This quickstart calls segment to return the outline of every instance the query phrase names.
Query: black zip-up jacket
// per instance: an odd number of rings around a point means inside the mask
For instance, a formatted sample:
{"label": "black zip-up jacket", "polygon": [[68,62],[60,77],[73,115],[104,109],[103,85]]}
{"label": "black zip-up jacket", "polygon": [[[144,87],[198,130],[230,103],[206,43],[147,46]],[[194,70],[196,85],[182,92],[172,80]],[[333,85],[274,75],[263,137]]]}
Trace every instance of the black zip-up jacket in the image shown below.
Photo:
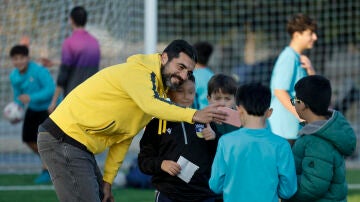
{"label": "black zip-up jacket", "polygon": [[[195,126],[196,125],[182,122],[168,122],[154,118],[146,127],[140,143],[140,152],[138,156],[138,161],[140,169],[144,173],[152,176],[152,182],[156,189],[174,201],[197,201],[216,196],[210,189],[208,183],[211,171],[211,167],[216,151],[217,144],[219,137],[214,140],[210,140],[206,141],[204,138],[200,138],[196,135]],[[176,162],[181,155],[198,166],[200,166],[188,184],[176,176],[172,176],[161,170],[161,164],[163,160],[172,160]]]}

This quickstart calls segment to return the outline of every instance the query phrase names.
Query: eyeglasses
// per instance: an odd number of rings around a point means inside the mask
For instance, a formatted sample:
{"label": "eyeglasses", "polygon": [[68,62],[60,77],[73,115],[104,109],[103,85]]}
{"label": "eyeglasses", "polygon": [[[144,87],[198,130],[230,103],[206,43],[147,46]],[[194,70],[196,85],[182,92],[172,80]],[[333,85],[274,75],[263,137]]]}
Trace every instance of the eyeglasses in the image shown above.
{"label": "eyeglasses", "polygon": [[301,100],[295,97],[293,98],[291,98],[290,101],[293,106],[297,105],[296,104],[296,103],[299,104],[302,102]]}

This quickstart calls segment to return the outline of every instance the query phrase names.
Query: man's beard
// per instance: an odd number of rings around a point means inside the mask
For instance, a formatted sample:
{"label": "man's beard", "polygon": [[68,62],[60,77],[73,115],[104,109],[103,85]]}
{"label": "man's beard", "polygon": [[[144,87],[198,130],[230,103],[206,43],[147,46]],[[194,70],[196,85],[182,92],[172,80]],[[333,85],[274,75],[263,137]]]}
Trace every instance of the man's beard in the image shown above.
{"label": "man's beard", "polygon": [[[175,90],[185,81],[182,78],[175,74],[165,74],[164,72],[165,66],[163,65],[161,65],[161,72],[163,85],[164,85],[171,90]],[[172,78],[174,77],[178,78],[179,82],[180,83],[173,83],[171,82],[171,78]]]}

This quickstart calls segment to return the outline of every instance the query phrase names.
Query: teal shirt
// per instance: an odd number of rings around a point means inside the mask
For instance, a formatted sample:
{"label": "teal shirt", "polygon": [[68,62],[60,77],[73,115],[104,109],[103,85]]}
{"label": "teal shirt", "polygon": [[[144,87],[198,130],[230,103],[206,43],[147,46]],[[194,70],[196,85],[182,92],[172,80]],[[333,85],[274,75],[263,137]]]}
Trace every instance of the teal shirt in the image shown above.
{"label": "teal shirt", "polygon": [[26,94],[30,96],[30,101],[27,107],[35,111],[47,110],[51,102],[53,95],[55,91],[55,83],[48,69],[47,69],[32,61],[30,61],[27,68],[26,72],[22,73],[15,67],[10,74],[10,80],[13,91],[14,101],[22,106],[24,106],[18,98],[18,96],[22,94]]}
{"label": "teal shirt", "polygon": [[297,187],[297,182],[293,157],[289,143],[284,139],[272,133],[267,129],[258,129],[240,128],[240,129],[224,135],[220,139],[212,167],[209,183],[210,188],[217,194],[223,194],[224,202],[245,201],[259,201],[278,202],[279,197],[286,199],[290,198],[296,191]]}
{"label": "teal shirt", "polygon": [[269,119],[270,129],[271,127],[272,132],[278,135],[287,139],[297,139],[297,134],[300,129],[299,121],[293,114],[284,107],[274,94],[274,89],[279,89],[287,91],[291,97],[295,97],[295,92],[294,87],[297,81],[308,75],[305,69],[301,67],[300,56],[299,54],[295,52],[292,48],[288,46],[281,53],[275,64],[272,74],[270,85],[271,91],[272,93],[271,108],[273,108],[273,112]]}

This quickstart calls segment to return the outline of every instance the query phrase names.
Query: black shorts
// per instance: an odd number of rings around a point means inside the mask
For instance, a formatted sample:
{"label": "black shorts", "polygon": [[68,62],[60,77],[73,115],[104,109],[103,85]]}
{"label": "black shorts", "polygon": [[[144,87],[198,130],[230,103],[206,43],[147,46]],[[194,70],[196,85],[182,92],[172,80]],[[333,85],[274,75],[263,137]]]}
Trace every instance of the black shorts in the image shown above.
{"label": "black shorts", "polygon": [[38,127],[49,115],[47,110],[40,111],[36,111],[29,109],[27,109],[25,113],[24,121],[23,125],[22,134],[22,141],[25,142],[37,142]]}

